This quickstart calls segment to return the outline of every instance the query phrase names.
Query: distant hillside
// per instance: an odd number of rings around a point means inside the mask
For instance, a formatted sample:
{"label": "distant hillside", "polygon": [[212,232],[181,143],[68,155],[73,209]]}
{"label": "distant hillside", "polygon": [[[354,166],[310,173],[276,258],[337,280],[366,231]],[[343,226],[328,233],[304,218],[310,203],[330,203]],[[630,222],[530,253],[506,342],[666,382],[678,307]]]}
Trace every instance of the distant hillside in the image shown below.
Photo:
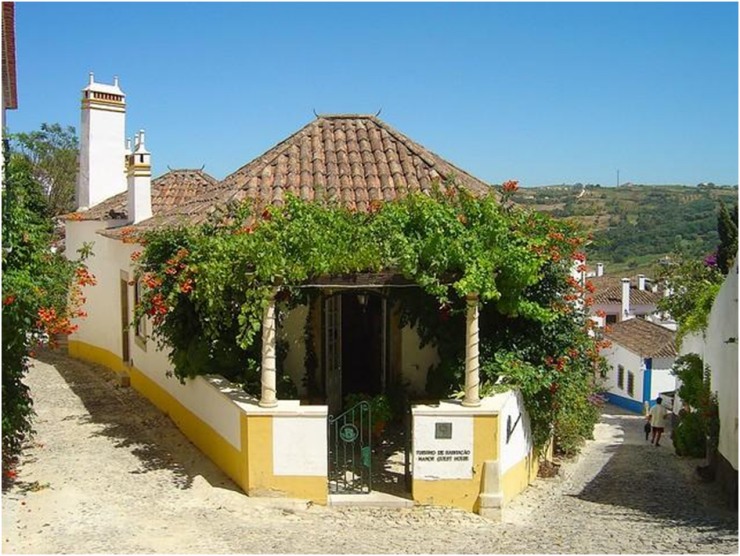
{"label": "distant hillside", "polygon": [[717,244],[717,213],[721,199],[730,208],[738,203],[738,186],[655,186],[633,185],[617,187],[579,186],[553,186],[521,188],[514,198],[519,203],[550,214],[555,217],[572,219],[580,223],[593,234],[593,243],[587,247],[588,260],[593,263],[600,261],[606,263],[607,272],[647,268],[662,257],[676,250],[692,255],[701,256],[714,250]]}

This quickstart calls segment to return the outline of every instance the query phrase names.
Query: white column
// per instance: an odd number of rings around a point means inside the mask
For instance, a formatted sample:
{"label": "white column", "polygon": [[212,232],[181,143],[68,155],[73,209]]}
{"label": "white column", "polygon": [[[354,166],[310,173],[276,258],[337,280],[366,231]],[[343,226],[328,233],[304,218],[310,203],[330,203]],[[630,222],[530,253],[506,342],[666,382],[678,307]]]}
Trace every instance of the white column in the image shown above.
{"label": "white column", "polygon": [[467,299],[466,331],[465,368],[465,394],[461,405],[469,407],[476,407],[480,405],[479,382],[479,319],[478,294],[468,294]]}
{"label": "white column", "polygon": [[274,407],[278,405],[276,394],[276,332],[275,301],[274,294],[266,308],[263,319],[262,342],[261,388],[261,397],[259,402],[259,406],[264,407]]}

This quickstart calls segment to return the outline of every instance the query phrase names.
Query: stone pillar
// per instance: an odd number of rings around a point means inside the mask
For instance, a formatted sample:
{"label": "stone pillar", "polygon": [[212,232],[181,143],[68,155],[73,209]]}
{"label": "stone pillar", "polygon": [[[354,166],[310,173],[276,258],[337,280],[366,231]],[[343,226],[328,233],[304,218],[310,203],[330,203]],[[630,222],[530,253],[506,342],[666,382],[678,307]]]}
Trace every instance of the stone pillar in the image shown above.
{"label": "stone pillar", "polygon": [[478,294],[468,294],[467,299],[466,331],[465,368],[465,393],[462,405],[468,407],[475,407],[480,406],[479,381],[479,319]]}
{"label": "stone pillar", "polygon": [[276,394],[276,308],[274,294],[265,310],[263,319],[262,340],[261,390],[261,397],[259,402],[259,406],[264,407],[274,407],[278,405]]}

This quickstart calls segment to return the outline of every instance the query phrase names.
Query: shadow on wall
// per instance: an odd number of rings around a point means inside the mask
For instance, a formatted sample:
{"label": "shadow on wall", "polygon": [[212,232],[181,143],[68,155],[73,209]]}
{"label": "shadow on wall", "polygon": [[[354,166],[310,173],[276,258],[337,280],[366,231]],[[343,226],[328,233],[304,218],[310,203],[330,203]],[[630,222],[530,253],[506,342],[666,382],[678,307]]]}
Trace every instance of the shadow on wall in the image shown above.
{"label": "shadow on wall", "polygon": [[130,472],[136,474],[159,470],[170,470],[174,475],[174,484],[181,489],[191,488],[195,477],[202,476],[211,486],[241,492],[240,488],[234,483],[184,436],[168,417],[132,388],[118,386],[115,374],[103,366],[76,360],[59,351],[39,350],[36,358],[55,367],[74,393],[79,397],[89,414],[82,422],[102,425],[104,429],[94,434],[111,438],[117,447],[126,449],[141,461],[140,469]]}
{"label": "shadow on wall", "polygon": [[[605,448],[608,460],[595,477],[574,497],[597,504],[615,507],[614,517],[635,520],[670,522],[674,527],[691,526],[705,528],[734,537],[738,534],[737,514],[722,506],[718,484],[700,483],[693,473],[699,459],[679,458],[673,451],[670,439],[665,439],[665,444],[657,449],[648,443],[639,445],[635,443],[612,445]],[[644,514],[643,518],[631,511],[620,516],[619,508],[638,511]]]}

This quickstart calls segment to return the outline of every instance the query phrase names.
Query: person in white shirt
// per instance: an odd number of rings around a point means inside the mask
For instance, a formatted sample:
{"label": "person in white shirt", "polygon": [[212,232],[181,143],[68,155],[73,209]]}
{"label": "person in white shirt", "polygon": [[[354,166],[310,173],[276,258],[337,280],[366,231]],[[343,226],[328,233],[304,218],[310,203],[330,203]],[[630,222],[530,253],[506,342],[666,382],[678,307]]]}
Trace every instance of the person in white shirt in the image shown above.
{"label": "person in white shirt", "polygon": [[668,412],[662,405],[662,398],[658,397],[656,400],[656,404],[651,408],[648,415],[648,419],[652,428],[652,433],[651,444],[655,444],[656,448],[660,446],[660,439],[665,427],[665,423]]}

